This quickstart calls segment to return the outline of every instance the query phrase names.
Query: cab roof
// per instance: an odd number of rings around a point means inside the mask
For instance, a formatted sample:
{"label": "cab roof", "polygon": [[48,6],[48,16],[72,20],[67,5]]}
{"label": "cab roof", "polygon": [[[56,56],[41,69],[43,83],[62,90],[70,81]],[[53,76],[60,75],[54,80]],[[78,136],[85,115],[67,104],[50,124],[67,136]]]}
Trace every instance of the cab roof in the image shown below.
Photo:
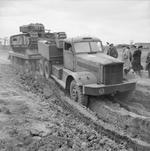
{"label": "cab roof", "polygon": [[63,41],[70,43],[82,42],[86,42],[97,41],[101,41],[99,38],[95,37],[76,37],[72,38],[68,38]]}

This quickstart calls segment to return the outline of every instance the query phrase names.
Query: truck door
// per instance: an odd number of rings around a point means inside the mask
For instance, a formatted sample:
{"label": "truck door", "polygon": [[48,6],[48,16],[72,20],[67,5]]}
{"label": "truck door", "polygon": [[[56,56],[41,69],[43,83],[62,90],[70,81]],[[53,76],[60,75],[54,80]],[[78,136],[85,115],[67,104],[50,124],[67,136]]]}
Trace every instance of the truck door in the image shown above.
{"label": "truck door", "polygon": [[64,57],[63,55],[64,59],[64,66],[65,68],[70,70],[73,71],[74,69],[74,57],[72,49],[72,45],[69,43],[65,42],[64,45]]}

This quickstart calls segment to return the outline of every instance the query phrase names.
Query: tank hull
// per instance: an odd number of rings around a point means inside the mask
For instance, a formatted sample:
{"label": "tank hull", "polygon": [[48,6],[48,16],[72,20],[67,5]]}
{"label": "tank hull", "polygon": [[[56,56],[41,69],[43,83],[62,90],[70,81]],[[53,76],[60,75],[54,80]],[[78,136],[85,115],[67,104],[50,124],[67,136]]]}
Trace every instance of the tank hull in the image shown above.
{"label": "tank hull", "polygon": [[15,68],[20,69],[24,72],[31,72],[36,73],[34,72],[38,71],[39,61],[41,59],[41,55],[39,53],[35,54],[24,54],[18,53],[11,51],[9,51],[9,58],[12,64]]}

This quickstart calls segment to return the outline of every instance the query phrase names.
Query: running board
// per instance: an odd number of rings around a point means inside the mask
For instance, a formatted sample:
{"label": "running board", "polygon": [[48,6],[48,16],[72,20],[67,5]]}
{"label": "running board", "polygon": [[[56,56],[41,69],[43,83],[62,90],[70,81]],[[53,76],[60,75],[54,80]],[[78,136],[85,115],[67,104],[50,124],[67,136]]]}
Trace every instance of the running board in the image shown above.
{"label": "running board", "polygon": [[64,83],[66,82],[64,82],[56,77],[57,76],[51,75],[52,78],[61,86],[65,89],[66,84]]}

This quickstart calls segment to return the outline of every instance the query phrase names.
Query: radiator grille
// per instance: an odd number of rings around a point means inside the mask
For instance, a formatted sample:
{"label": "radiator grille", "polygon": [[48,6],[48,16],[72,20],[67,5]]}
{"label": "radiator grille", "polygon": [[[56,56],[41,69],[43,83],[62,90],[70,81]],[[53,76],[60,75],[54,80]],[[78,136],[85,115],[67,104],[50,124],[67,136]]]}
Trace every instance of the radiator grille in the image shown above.
{"label": "radiator grille", "polygon": [[123,78],[123,64],[113,64],[109,65],[105,65],[103,68],[103,83],[106,85],[114,84],[118,84],[122,82]]}

